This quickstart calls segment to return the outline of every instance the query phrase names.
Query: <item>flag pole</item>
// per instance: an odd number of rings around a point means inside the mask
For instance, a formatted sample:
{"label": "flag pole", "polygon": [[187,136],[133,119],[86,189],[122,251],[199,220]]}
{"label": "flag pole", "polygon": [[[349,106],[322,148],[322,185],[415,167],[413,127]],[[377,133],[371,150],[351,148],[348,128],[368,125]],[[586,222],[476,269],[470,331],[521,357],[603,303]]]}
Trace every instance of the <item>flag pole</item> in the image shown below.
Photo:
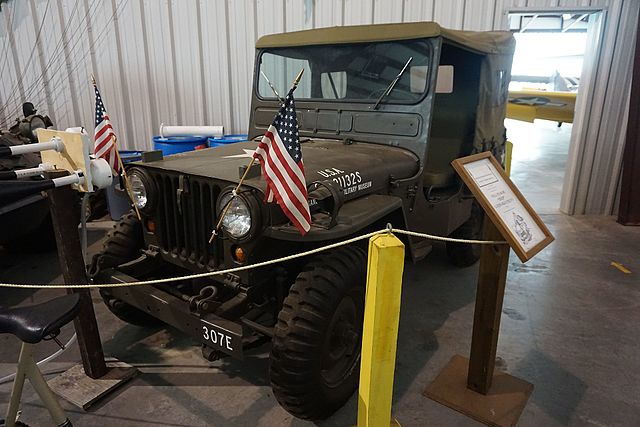
{"label": "flag pole", "polygon": [[[138,208],[135,202],[132,189],[121,158],[117,146],[117,138],[114,133],[112,136],[113,148],[115,151],[115,155],[119,165],[125,184],[125,189],[132,203],[138,219],[140,221],[142,221],[140,213]],[[90,73],[91,82],[95,89],[97,85],[94,75]]]}
{"label": "flag pole", "polygon": [[112,135],[113,144],[114,144],[115,153],[122,175],[125,184],[125,188],[128,195],[133,205],[137,217],[139,221],[142,221],[140,213],[135,201],[132,188],[127,174],[116,144],[117,143],[117,139],[115,135]]}
{"label": "flag pole", "polygon": [[[236,196],[246,177],[251,167],[253,166],[255,160],[252,156],[243,174],[234,190],[232,192],[232,199],[227,203],[222,212],[214,230],[212,230],[211,236],[209,240],[209,244],[212,244],[218,234],[224,218],[227,213],[229,209],[231,204],[231,200]],[[294,80],[292,86],[293,90],[297,89],[300,80],[304,72],[304,68],[302,68]]]}

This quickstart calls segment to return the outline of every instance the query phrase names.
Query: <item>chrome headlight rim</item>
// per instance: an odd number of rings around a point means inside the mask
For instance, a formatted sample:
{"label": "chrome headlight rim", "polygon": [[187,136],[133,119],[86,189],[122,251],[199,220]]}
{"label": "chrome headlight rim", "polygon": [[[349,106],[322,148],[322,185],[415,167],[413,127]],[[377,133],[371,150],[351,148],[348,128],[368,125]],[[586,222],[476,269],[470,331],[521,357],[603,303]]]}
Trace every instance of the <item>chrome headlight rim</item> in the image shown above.
{"label": "chrome headlight rim", "polygon": [[[138,209],[146,213],[148,213],[153,210],[155,202],[156,196],[156,192],[155,185],[153,181],[145,171],[140,168],[134,167],[127,170],[127,175],[131,185],[133,188],[133,179],[139,179],[142,184],[145,191],[147,200],[145,204],[141,206],[137,204]],[[135,199],[135,193],[134,196]]]}
{"label": "chrome headlight rim", "polygon": [[[260,227],[261,222],[260,207],[258,201],[250,191],[239,191],[235,197],[242,201],[246,206],[248,210],[250,221],[249,229],[243,234],[239,236],[235,236],[228,231],[223,224],[221,228],[229,239],[235,243],[244,243],[253,239]],[[228,201],[223,202],[227,196],[231,196],[236,186],[223,189],[218,198],[217,204],[216,217],[219,218],[227,202]]]}

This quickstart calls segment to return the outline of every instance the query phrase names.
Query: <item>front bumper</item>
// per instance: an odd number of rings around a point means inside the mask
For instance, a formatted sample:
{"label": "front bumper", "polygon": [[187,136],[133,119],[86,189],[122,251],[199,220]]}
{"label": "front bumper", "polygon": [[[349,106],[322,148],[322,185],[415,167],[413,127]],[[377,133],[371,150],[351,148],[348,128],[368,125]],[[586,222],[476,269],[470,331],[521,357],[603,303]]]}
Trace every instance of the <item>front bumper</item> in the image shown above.
{"label": "front bumper", "polygon": [[[125,286],[108,288],[108,293],[120,300],[143,311],[191,336],[199,341],[208,348],[228,354],[241,359],[243,355],[243,344],[244,328],[242,324],[215,315],[210,313],[202,314],[193,313],[190,309],[188,302],[152,286]],[[111,283],[128,283],[137,281],[137,279],[119,271],[113,271],[109,278]]]}

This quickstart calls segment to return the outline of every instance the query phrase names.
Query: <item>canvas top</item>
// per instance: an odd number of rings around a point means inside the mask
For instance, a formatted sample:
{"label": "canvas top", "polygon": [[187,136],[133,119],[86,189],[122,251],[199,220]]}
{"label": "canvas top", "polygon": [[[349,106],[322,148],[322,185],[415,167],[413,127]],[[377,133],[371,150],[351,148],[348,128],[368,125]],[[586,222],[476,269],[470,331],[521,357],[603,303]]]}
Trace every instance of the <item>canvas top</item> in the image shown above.
{"label": "canvas top", "polygon": [[262,36],[256,43],[256,48],[268,48],[332,44],[363,43],[396,40],[404,40],[435,37],[441,37],[450,42],[471,50],[487,54],[511,54],[515,48],[515,41],[511,33],[506,31],[484,31],[480,32],[445,29],[435,22],[414,22],[410,23],[378,24],[320,28]]}

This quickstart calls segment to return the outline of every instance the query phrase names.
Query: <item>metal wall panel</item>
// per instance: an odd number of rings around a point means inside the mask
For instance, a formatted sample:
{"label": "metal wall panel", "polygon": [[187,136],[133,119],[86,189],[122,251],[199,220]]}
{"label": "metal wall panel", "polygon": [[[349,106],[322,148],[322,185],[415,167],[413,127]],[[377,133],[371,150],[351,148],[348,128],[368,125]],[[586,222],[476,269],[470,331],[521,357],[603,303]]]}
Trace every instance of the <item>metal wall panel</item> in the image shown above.
{"label": "metal wall panel", "polygon": [[[448,28],[461,29],[463,24],[465,8],[467,2],[464,0],[451,0],[447,1],[436,1],[435,3],[433,20]],[[485,4],[484,0],[481,2]]]}
{"label": "metal wall panel", "polygon": [[372,0],[343,0],[344,4],[344,21],[343,25],[371,24],[373,22],[374,8],[374,4]]}
{"label": "metal wall panel", "polygon": [[81,125],[93,130],[93,92],[89,79],[91,72],[95,75],[123,149],[149,149],[160,124],[223,124],[228,133],[245,132],[248,126],[255,41],[264,34],[340,25],[436,20],[446,27],[470,30],[505,29],[508,9],[527,10],[580,7],[607,7],[607,18],[597,72],[599,76],[589,102],[580,155],[584,165],[575,168],[565,209],[578,213],[610,213],[620,169],[621,148],[624,140],[625,101],[628,97],[630,58],[628,54],[635,32],[638,2],[633,0],[144,0],[14,0],[3,4],[0,18],[0,126],[4,126],[20,115],[22,101],[31,99],[42,112],[50,113],[59,128]]}
{"label": "metal wall panel", "polygon": [[404,10],[405,5],[403,0],[373,0],[373,23],[392,23],[403,22]]}
{"label": "metal wall panel", "polygon": [[321,1],[314,1],[314,9],[315,27],[326,27],[344,25],[344,4],[343,0],[323,0]]}
{"label": "metal wall panel", "polygon": [[496,13],[496,0],[485,0],[481,2],[466,2],[464,10],[463,24],[462,26],[464,30],[478,31],[485,30],[493,27],[494,17]]}

